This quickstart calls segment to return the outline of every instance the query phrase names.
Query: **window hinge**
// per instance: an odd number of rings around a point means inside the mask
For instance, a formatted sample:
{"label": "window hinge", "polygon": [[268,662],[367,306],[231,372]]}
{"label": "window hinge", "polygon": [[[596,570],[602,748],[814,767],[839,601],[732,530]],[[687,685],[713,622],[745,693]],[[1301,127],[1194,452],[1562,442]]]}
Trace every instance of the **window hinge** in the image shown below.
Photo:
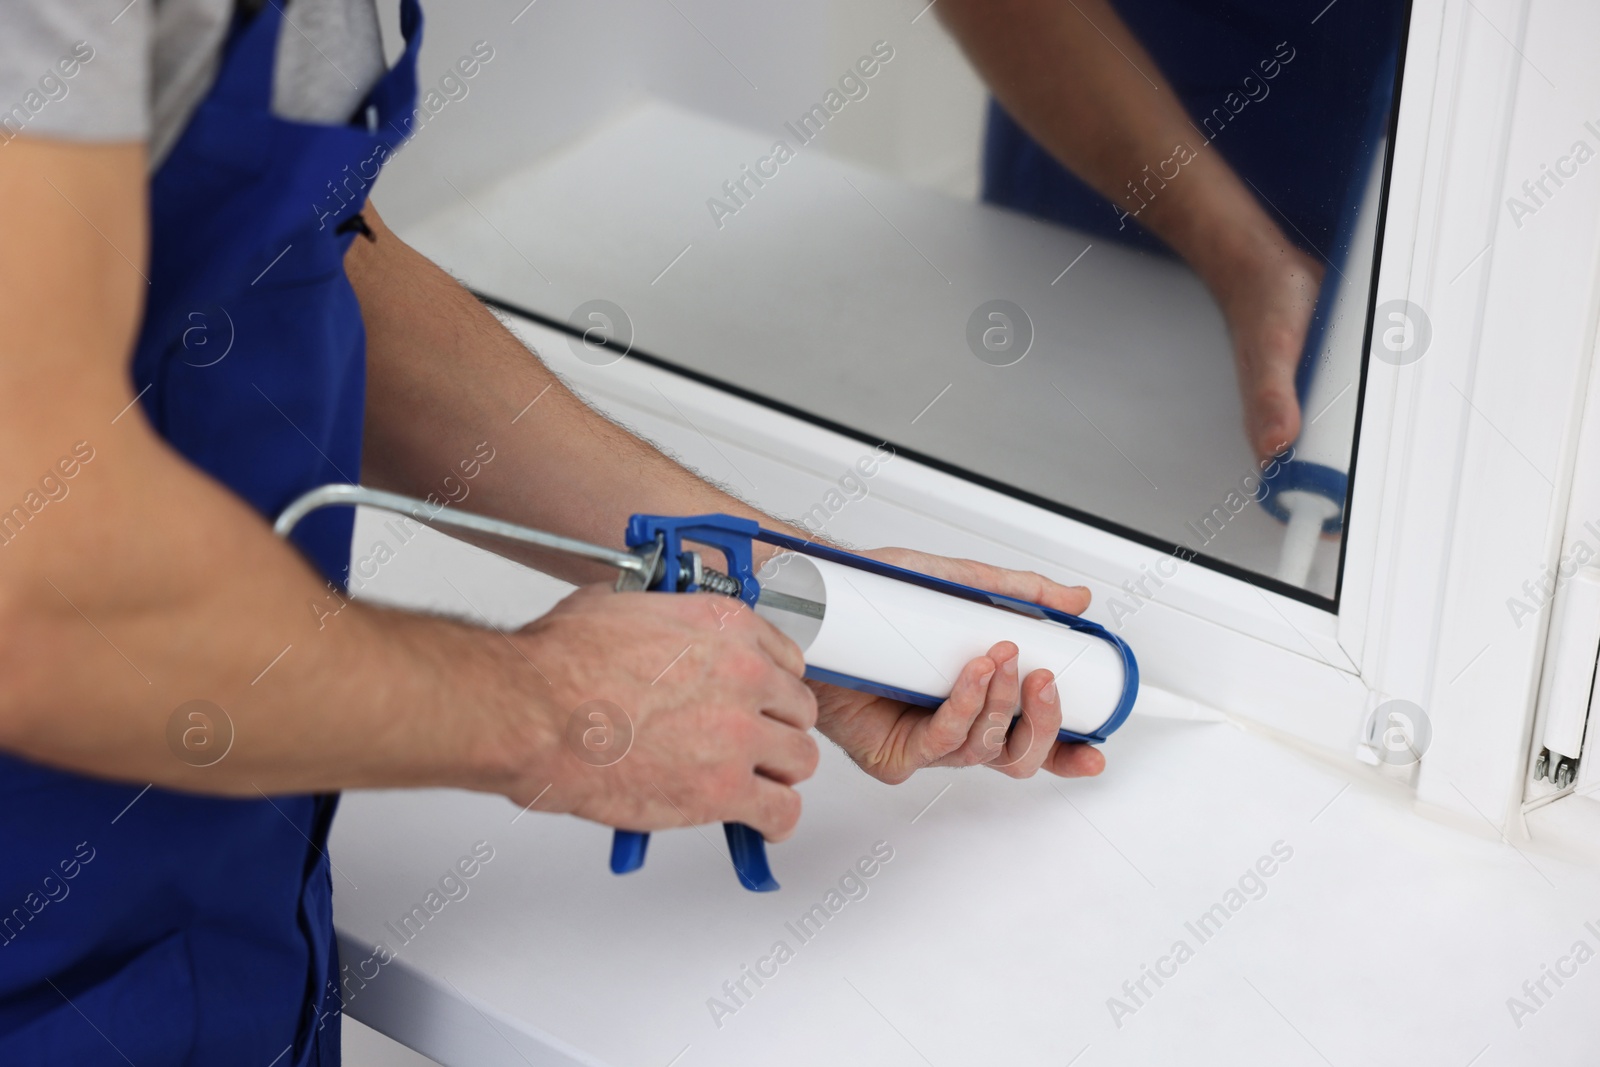
{"label": "window hinge", "polygon": [[1538,721],[1542,723],[1539,750],[1533,769],[1533,778],[1549,780],[1559,791],[1568,788],[1576,780],[1586,728],[1594,698],[1597,659],[1600,655],[1600,567],[1584,567],[1556,589],[1541,683]]}

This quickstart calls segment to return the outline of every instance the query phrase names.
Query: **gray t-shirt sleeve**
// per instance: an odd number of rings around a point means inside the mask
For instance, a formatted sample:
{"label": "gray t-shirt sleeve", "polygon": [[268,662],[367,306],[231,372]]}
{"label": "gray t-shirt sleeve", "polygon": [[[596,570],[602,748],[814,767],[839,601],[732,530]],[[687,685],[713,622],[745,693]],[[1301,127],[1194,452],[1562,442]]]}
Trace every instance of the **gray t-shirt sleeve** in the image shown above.
{"label": "gray t-shirt sleeve", "polygon": [[[165,157],[214,81],[233,12],[233,0],[0,0],[0,145],[19,134],[93,141],[147,140],[153,169]],[[272,110],[277,116],[301,122],[336,124],[347,122],[386,68],[375,0],[272,0],[284,14],[277,44]]]}
{"label": "gray t-shirt sleeve", "polygon": [[0,145],[20,134],[90,141],[134,141],[148,138],[152,0],[138,0],[124,8],[125,0],[0,0],[0,133]]}

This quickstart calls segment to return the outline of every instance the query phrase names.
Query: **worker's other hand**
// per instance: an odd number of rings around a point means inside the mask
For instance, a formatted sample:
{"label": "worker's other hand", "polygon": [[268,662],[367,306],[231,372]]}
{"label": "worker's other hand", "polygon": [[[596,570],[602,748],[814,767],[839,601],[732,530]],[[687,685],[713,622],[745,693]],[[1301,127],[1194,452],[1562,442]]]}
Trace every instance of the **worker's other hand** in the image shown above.
{"label": "worker's other hand", "polygon": [[558,754],[527,773],[508,793],[519,804],[529,804],[548,786],[541,810],[561,810],[617,828],[641,831],[725,821],[749,824],[773,842],[788,838],[798,823],[802,803],[793,785],[814,773],[820,753],[809,731],[816,721],[816,701],[801,679],[805,665],[799,647],[740,602],[708,594],[616,593],[596,585],[579,589],[512,639],[550,683],[537,705],[548,712],[528,724],[536,745],[555,746]]}
{"label": "worker's other hand", "polygon": [[1233,345],[1247,437],[1258,460],[1279,454],[1299,437],[1302,417],[1295,388],[1296,375],[1324,272],[1323,265],[1283,238],[1274,226],[1271,236],[1256,242],[1256,247],[1213,276],[1211,284],[1228,323]]}
{"label": "worker's other hand", "polygon": [[[1053,674],[1041,668],[1020,679],[1017,646],[1002,641],[963,668],[947,701],[934,711],[825,684],[810,682],[818,697],[818,729],[837,744],[868,773],[884,782],[900,783],[923,767],[987,765],[1015,778],[1028,778],[1042,768],[1062,777],[1092,776],[1104,769],[1104,756],[1090,745],[1061,743],[1056,736],[1063,717]],[[1074,614],[1086,610],[1090,597],[1087,588],[1063,586],[1035,573],[1008,570],[969,560],[940,557],[903,549],[885,549],[862,553],[881,561]],[[1022,713],[1013,726],[1013,717],[1019,706]]]}

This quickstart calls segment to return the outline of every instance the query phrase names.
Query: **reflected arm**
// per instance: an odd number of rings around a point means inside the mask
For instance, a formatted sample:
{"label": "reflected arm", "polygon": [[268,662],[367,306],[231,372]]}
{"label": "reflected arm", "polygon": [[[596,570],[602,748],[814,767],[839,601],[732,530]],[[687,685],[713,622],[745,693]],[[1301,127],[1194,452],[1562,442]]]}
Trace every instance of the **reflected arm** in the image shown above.
{"label": "reflected arm", "polygon": [[1298,436],[1299,418],[1292,381],[1323,267],[1293,244],[1190,118],[1154,60],[1106,0],[942,0],[935,8],[995,95],[1017,122],[1061,163],[1180,253],[1208,285],[1226,316],[1233,335],[1250,439],[1259,456],[1270,455]]}

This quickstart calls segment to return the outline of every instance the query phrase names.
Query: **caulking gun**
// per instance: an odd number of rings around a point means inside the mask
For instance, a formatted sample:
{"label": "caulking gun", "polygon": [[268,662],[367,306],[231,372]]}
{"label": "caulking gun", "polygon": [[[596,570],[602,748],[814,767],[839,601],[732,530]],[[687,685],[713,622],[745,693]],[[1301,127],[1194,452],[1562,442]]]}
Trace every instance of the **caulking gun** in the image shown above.
{"label": "caulking gun", "polygon": [[[1025,601],[983,591],[770,530],[749,519],[720,514],[681,517],[632,515],[626,531],[626,552],[385,491],[347,484],[330,484],[301,495],[281,513],[273,529],[283,538],[310,512],[333,506],[362,506],[393,512],[433,527],[471,533],[576,556],[618,569],[618,591],[707,592],[739,599],[797,642],[805,656],[807,678],[928,708],[942,705],[962,667],[1002,639],[1019,646],[1019,674],[1043,667],[1055,672],[1063,713],[1061,741],[1100,744],[1127,719],[1138,692],[1138,666],[1124,640],[1088,620]],[[723,825],[735,870],[743,887],[755,891],[777,890],[760,833],[745,825],[729,823]],[[618,875],[639,869],[644,863],[648,833],[617,829],[613,842],[610,868]],[[752,562],[756,541],[782,549],[756,573]],[[707,567],[690,543],[722,552],[725,571]]]}

